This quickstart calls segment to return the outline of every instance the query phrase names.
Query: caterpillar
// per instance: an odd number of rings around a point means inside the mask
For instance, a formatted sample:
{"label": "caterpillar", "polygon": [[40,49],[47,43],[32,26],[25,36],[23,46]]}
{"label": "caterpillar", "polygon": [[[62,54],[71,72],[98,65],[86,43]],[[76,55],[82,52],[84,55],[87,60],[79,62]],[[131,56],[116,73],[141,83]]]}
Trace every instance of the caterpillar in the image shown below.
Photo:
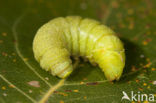
{"label": "caterpillar", "polygon": [[106,78],[110,81],[115,80],[119,80],[122,74],[124,66],[125,66],[125,54],[124,47],[122,42],[109,27],[106,26],[95,20],[87,18],[83,18],[79,16],[68,16],[66,17],[61,17],[55,18],[51,20],[47,23],[40,27],[35,36],[33,42],[33,50],[35,59],[39,62],[41,67],[47,71],[50,71],[53,76],[57,76],[61,78],[65,78],[67,77],[72,73],[73,69],[72,61],[69,56],[87,58],[91,64],[97,64],[101,69],[104,73]]}

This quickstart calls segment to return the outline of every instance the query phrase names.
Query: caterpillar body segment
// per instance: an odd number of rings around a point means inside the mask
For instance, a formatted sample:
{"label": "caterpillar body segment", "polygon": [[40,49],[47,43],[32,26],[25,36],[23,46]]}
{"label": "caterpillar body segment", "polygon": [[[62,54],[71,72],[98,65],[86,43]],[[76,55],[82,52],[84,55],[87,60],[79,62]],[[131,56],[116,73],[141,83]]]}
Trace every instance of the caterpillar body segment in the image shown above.
{"label": "caterpillar body segment", "polygon": [[95,63],[99,65],[99,66],[105,74],[106,78],[111,81],[114,80],[119,80],[123,71],[123,70],[125,63],[125,54],[123,45],[121,41],[120,40],[111,29],[99,23],[98,21],[86,18],[87,19],[84,19],[78,16],[69,16],[65,18],[62,17],[56,18],[50,21],[44,25],[38,30],[33,42],[33,49],[34,55],[37,61],[40,63],[41,67],[47,71],[51,71],[52,74],[57,76],[61,78],[64,78],[71,74],[73,70],[72,60],[71,62],[70,56],[73,56],[77,57],[81,56],[88,59],[91,63]]}
{"label": "caterpillar body segment", "polygon": [[79,24],[81,20],[81,17],[77,16],[73,17],[74,16],[70,16],[66,17],[66,19],[67,20],[70,27],[69,30],[70,30],[71,38],[70,42],[72,42],[72,50],[71,55],[76,56],[78,56],[80,54],[79,50],[80,52],[79,47],[80,49],[79,44],[79,36],[80,34],[78,28],[79,28]]}
{"label": "caterpillar body segment", "polygon": [[88,39],[90,35],[90,33],[89,32],[98,25],[99,25],[99,22],[91,19],[82,19],[80,23],[79,28],[78,28],[80,33],[79,38],[80,36],[79,40],[80,48],[80,56],[86,56],[86,46]]}

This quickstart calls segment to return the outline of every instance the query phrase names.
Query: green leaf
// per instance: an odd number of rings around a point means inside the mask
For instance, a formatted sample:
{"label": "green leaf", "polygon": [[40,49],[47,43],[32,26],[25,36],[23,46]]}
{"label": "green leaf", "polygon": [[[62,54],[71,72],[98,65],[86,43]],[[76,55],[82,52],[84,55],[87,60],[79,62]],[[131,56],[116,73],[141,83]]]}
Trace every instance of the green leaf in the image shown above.
{"label": "green leaf", "polygon": [[[130,103],[133,101],[125,100],[121,101],[123,94],[124,90],[131,99],[131,91],[138,95],[145,94],[156,94],[156,59],[155,61],[156,53],[156,30],[155,32],[156,24],[155,22],[156,18],[156,0],[1,0],[0,3],[0,71],[0,103],[33,103],[38,102],[43,99],[48,92],[50,88],[54,91],[48,99],[46,103],[121,103]],[[123,75],[119,81],[112,82],[108,82],[100,69],[82,60],[76,69],[69,78],[66,79],[65,82],[60,82],[62,80],[41,69],[41,68],[34,58],[32,50],[32,42],[35,34],[39,27],[53,18],[63,16],[67,16],[70,15],[79,15],[79,16],[92,18],[100,21],[113,29],[125,44],[126,54],[126,64]],[[156,103],[156,96],[154,101]]]}

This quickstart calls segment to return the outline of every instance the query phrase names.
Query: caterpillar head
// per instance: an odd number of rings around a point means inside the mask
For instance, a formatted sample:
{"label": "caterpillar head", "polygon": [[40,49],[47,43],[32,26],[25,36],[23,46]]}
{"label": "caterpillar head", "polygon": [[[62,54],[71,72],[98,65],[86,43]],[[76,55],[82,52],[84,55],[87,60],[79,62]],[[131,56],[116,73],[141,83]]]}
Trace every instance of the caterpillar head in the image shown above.
{"label": "caterpillar head", "polygon": [[123,71],[123,70],[125,63],[125,56],[122,50],[121,52],[120,52],[112,51],[111,52],[105,55],[105,61],[104,59],[105,65],[101,65],[102,70],[104,70],[105,75],[107,79],[111,81],[114,80],[119,80],[119,78],[120,78]]}
{"label": "caterpillar head", "polygon": [[106,78],[110,81],[117,80],[119,80],[123,71],[123,70],[125,63],[125,58],[124,51],[107,51],[109,50],[105,51],[100,50],[96,52],[97,57],[100,57],[100,59],[98,59],[97,63],[98,63],[100,68],[101,68],[104,73]]}
{"label": "caterpillar head", "polygon": [[120,39],[115,36],[111,35],[113,36],[106,36],[101,39],[100,42],[97,43],[97,47],[94,53],[94,56],[95,60],[105,74],[106,78],[111,81],[114,80],[119,80],[123,71],[123,69],[125,65],[125,53],[124,49],[123,44],[120,40]]}

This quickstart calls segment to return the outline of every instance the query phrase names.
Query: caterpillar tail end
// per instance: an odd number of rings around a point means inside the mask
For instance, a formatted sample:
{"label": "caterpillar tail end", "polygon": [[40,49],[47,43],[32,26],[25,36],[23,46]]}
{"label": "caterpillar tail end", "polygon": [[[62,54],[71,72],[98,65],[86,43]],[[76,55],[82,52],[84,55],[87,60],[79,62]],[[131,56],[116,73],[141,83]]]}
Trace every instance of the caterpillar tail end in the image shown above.
{"label": "caterpillar tail end", "polygon": [[60,76],[58,74],[58,77],[64,79],[68,77],[72,72],[73,71],[70,71],[65,74],[66,75]]}
{"label": "caterpillar tail end", "polygon": [[62,72],[58,74],[55,74],[60,78],[65,79],[66,78],[71,74],[73,70],[73,66],[71,65],[69,66],[67,67],[69,68],[67,68]]}

